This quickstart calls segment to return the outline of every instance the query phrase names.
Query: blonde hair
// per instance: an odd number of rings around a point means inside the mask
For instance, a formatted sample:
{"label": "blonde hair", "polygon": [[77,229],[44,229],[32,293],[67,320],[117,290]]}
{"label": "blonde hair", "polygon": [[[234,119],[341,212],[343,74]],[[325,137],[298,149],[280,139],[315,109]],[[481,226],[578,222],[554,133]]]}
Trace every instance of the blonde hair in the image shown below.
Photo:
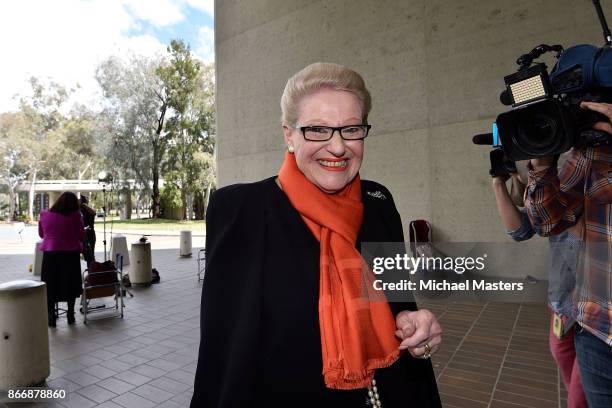
{"label": "blonde hair", "polygon": [[358,73],[339,64],[317,62],[302,69],[288,80],[283,93],[280,104],[282,113],[281,120],[282,125],[295,126],[299,113],[299,102],[305,97],[323,88],[346,91],[353,93],[358,99],[362,108],[362,119],[366,124],[368,115],[371,109],[371,96],[365,85],[363,78]]}

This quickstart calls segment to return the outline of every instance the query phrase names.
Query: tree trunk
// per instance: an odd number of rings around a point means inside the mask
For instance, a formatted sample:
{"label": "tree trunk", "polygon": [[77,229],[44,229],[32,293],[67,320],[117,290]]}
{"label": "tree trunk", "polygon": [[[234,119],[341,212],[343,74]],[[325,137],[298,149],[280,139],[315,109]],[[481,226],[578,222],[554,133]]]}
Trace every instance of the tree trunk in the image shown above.
{"label": "tree trunk", "polygon": [[159,171],[163,152],[161,148],[161,134],[163,130],[164,120],[167,107],[164,103],[160,109],[160,116],[158,120],[158,127],[156,131],[156,135],[152,143],[153,151],[152,176],[153,182],[152,207],[153,212],[152,216],[156,219],[161,217],[161,207],[159,185]]}
{"label": "tree trunk", "polygon": [[199,191],[195,194],[193,202],[194,211],[196,220],[203,220],[204,218],[204,196],[205,192]]}
{"label": "tree trunk", "polygon": [[[16,203],[15,211],[18,216],[21,214],[21,200],[19,192],[16,192],[15,198],[16,198],[15,204]],[[16,216],[15,219],[17,218]]]}
{"label": "tree trunk", "polygon": [[15,218],[16,212],[16,194],[15,190],[16,186],[10,185],[8,190],[9,194],[9,214],[8,219],[14,221],[16,220],[16,216]]}
{"label": "tree trunk", "polygon": [[187,214],[186,216],[187,208],[186,195],[184,187],[182,188],[181,189],[181,219],[183,220],[187,219]]}
{"label": "tree trunk", "polygon": [[34,219],[33,213],[33,209],[35,190],[34,192],[35,187],[34,186],[36,182],[37,174],[37,169],[35,168],[32,173],[32,180],[30,186],[28,198],[28,217],[29,221]]}
{"label": "tree trunk", "polygon": [[141,203],[141,194],[139,191],[136,195],[136,215],[137,219],[140,219]]}
{"label": "tree trunk", "polygon": [[83,177],[88,170],[92,163],[91,161],[88,161],[83,170],[77,170],[78,176],[78,180],[81,181]]}
{"label": "tree trunk", "polygon": [[152,218],[160,218],[161,214],[161,204],[159,186],[159,171],[154,164],[153,171],[153,182],[152,205]]}
{"label": "tree trunk", "polygon": [[[187,168],[186,164],[187,158],[187,147],[183,145],[182,147],[181,162],[181,195],[183,219],[190,219],[188,210],[187,195],[186,191],[188,187],[187,184],[186,170]],[[183,142],[185,139],[185,129],[182,129],[181,132],[183,136]]]}
{"label": "tree trunk", "polygon": [[212,184],[210,184],[207,186],[206,193],[204,199],[204,212],[203,219],[206,219],[206,214],[210,196],[211,192]]}
{"label": "tree trunk", "polygon": [[[81,185],[81,181],[87,170],[92,163],[91,161],[88,161],[85,167],[81,172],[80,167],[80,163],[79,165],[79,169],[77,169],[77,173],[78,179],[77,177],[79,188]],[[78,197],[82,196],[81,195],[81,191],[79,190],[76,192]]]}
{"label": "tree trunk", "polygon": [[158,146],[158,142],[153,142],[153,151],[152,174],[152,218],[156,219],[161,217],[161,204],[159,186],[159,167]]}
{"label": "tree trunk", "polygon": [[124,207],[125,205],[125,219],[130,220],[132,217],[132,199],[131,195],[132,193],[131,189],[128,188],[124,194],[125,194]]}
{"label": "tree trunk", "polygon": [[194,198],[193,194],[187,194],[186,197],[186,219],[188,220],[192,220],[193,218],[193,206]]}

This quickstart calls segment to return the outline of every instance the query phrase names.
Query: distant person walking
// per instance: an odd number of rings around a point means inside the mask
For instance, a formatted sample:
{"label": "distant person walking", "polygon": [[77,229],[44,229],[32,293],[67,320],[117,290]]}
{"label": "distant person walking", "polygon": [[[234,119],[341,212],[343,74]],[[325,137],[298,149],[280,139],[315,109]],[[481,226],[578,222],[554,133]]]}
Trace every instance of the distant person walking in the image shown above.
{"label": "distant person walking", "polygon": [[38,226],[40,238],[44,239],[40,248],[43,253],[41,280],[45,282],[47,287],[48,323],[50,327],[56,327],[55,303],[60,302],[67,302],[68,309],[67,318],[69,324],[75,324],[74,306],[76,298],[82,294],[82,285],[80,259],[80,254],[82,250],[82,241],[85,235],[83,220],[79,210],[80,206],[77,196],[71,192],[63,192],[50,210],[41,212]]}
{"label": "distant person walking", "polygon": [[83,256],[89,268],[91,262],[95,261],[95,252],[96,236],[94,227],[96,212],[94,209],[88,206],[89,201],[87,196],[81,194],[80,199],[80,209],[85,229],[85,237],[83,241]]}

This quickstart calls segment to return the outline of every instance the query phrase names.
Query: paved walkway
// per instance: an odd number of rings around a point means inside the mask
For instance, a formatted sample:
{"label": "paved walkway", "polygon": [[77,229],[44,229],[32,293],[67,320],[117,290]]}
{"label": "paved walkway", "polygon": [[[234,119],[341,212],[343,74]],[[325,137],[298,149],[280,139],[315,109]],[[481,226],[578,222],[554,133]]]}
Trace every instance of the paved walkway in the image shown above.
{"label": "paved walkway", "polygon": [[[157,249],[164,237],[152,237],[153,265],[161,274],[161,283],[147,288],[133,288],[134,298],[126,298],[125,318],[98,320],[84,325],[78,313],[76,326],[68,326],[64,318],[58,319],[58,328],[49,330],[52,370],[48,385],[69,390],[69,399],[55,404],[8,404],[17,407],[41,406],[86,408],[93,407],[110,408],[187,407],[191,396],[199,342],[199,310],[201,286],[196,280],[196,258],[179,258],[178,253],[178,238],[173,249]],[[548,351],[548,311],[542,306],[495,303],[472,305],[429,303],[420,305],[429,308],[437,314],[444,328],[444,344],[433,359],[444,407],[541,408],[566,407],[566,397],[555,366]],[[0,239],[0,281],[28,278],[27,265],[32,262],[31,250],[22,249],[23,254],[7,254],[5,245]]]}
{"label": "paved walkway", "polygon": [[[19,234],[12,226],[0,223],[0,255],[5,254],[32,254],[34,250],[34,245],[39,239],[37,226],[29,225]],[[164,231],[148,230],[143,233],[152,236],[150,240],[155,243],[154,248],[159,249],[179,248],[180,231]],[[125,235],[129,246],[131,242],[137,241],[143,234],[132,230],[122,230],[115,228],[111,235],[110,228],[107,232],[107,243],[110,248],[112,237],[119,234]],[[205,234],[203,232],[192,233],[192,245],[195,247],[203,247],[205,242]],[[103,245],[103,233],[101,229],[96,231],[97,237],[96,249],[102,251]]]}
{"label": "paved walkway", "polygon": [[[187,407],[191,397],[199,343],[199,308],[201,289],[196,277],[197,266],[195,256],[191,258],[179,258],[177,249],[153,250],[153,265],[160,271],[161,283],[147,288],[131,288],[134,298],[126,297],[125,317],[93,321],[83,324],[81,315],[77,313],[77,325],[68,326],[64,317],[58,320],[57,328],[49,330],[51,357],[51,374],[48,380],[48,386],[69,390],[69,398],[56,404],[7,404],[15,407],[36,406],[50,406],[84,408],[95,407],[108,408]],[[0,255],[0,262],[3,266],[0,281],[31,278],[24,266],[31,262],[30,255]]]}
{"label": "paved walkway", "polygon": [[496,408],[554,408],[567,406],[567,396],[555,364],[548,349],[549,313],[544,306],[524,305],[504,303],[488,303],[483,305],[460,305],[420,304],[436,313],[444,329],[443,345],[433,358],[434,366],[444,407],[479,408],[489,407]]}

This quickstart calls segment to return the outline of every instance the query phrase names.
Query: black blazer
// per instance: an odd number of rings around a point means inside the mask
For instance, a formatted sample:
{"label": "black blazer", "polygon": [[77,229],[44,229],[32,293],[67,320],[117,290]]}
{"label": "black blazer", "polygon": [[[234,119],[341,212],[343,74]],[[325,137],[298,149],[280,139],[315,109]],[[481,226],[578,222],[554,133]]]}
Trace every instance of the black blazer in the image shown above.
{"label": "black blazer", "polygon": [[[346,391],[326,389],[323,381],[321,348],[318,315],[319,273],[319,244],[272,177],[256,183],[227,186],[212,194],[207,213],[206,268],[203,286],[201,309],[201,343],[191,407],[219,408],[280,407],[366,407],[366,393],[365,389]],[[383,408],[441,406],[430,360],[415,359],[405,352],[393,366],[375,371]],[[359,242],[404,242],[402,226],[390,192],[380,184],[362,180],[362,195],[364,206],[364,218],[359,237]],[[391,303],[394,315],[405,309],[416,310],[416,303]]]}

